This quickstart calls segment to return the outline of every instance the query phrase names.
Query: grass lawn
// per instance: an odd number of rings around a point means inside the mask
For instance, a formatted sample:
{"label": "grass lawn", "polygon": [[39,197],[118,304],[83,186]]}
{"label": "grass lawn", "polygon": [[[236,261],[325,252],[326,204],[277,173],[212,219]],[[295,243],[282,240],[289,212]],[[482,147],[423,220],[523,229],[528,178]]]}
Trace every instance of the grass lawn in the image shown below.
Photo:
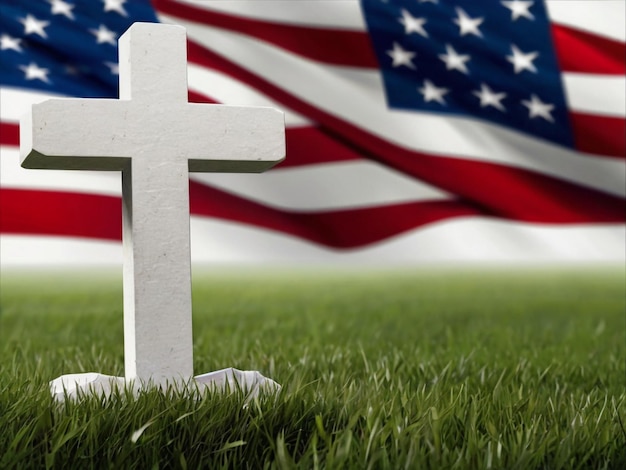
{"label": "grass lawn", "polygon": [[79,403],[54,406],[46,382],[62,374],[94,371],[123,376],[122,279],[49,273],[2,273],[0,300],[0,468],[138,468],[322,468],[387,469],[490,468],[515,469],[626,468],[626,281],[624,269],[587,270],[481,271],[441,269],[430,271],[338,273],[194,273],[194,345],[196,374],[229,367],[258,370],[284,385],[279,396],[264,396],[246,405],[240,392],[224,396],[216,393],[190,398],[147,391],[135,399],[122,393],[103,403],[97,396]]}

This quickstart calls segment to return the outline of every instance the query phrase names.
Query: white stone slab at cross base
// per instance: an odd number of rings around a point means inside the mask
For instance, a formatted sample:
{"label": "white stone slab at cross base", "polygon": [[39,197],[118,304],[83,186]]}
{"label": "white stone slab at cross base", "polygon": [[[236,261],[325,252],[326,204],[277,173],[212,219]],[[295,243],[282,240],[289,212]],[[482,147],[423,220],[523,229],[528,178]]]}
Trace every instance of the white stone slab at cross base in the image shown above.
{"label": "white stone slab at cross base", "polygon": [[[20,124],[21,160],[24,168],[122,171],[125,381],[162,386],[190,381],[193,377],[189,201],[188,172],[262,172],[280,162],[285,156],[284,114],[276,109],[188,103],[186,44],[186,30],[179,26],[136,22],[119,39],[120,99],[53,99],[33,106],[31,113],[23,117]],[[72,379],[77,386],[88,388],[95,376],[70,375],[59,382],[67,386]]]}
{"label": "white stone slab at cross base", "polygon": [[[122,393],[129,391],[136,395],[143,389],[142,384],[135,381],[123,378],[96,373],[65,374],[50,382],[50,391],[56,402],[63,402],[67,399],[75,399],[87,393],[108,397],[117,392]],[[257,397],[261,392],[272,393],[280,390],[281,386],[272,380],[265,377],[257,371],[243,371],[233,368],[227,368],[194,377],[194,381],[190,383],[180,384],[184,387],[196,387],[199,392],[214,389],[221,391],[229,391],[234,392],[240,390],[245,394],[246,400]]]}

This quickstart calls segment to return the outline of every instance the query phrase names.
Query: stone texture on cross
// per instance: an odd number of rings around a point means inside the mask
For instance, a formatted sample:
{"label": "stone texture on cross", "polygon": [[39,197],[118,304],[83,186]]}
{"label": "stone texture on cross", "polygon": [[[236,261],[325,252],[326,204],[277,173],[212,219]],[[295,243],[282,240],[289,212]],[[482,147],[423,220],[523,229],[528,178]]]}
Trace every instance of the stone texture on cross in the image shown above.
{"label": "stone texture on cross", "polygon": [[26,168],[51,169],[111,170],[122,171],[123,218],[125,379],[139,379],[157,384],[193,378],[188,172],[262,172],[282,160],[285,155],[284,118],[281,112],[271,108],[240,107],[187,103],[186,31],[180,26],[136,22],[119,40],[120,99],[53,99],[33,106],[32,113],[22,119],[20,130],[22,166]]}

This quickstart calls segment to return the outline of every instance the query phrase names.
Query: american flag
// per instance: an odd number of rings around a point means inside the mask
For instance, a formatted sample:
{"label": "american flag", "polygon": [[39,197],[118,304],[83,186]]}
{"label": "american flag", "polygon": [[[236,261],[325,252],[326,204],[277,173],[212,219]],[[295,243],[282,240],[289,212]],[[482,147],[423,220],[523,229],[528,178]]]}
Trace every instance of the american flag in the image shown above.
{"label": "american flag", "polygon": [[175,23],[187,27],[189,99],[195,102],[275,106],[286,112],[287,159],[265,175],[196,174],[191,178],[192,252],[195,260],[308,260],[401,261],[554,259],[625,260],[626,128],[624,1],[437,0],[247,1],[144,0],[1,0],[0,9],[1,158],[0,225],[3,258],[44,260],[54,252],[95,261],[117,256],[121,231],[120,174],[20,169],[18,153],[18,118],[32,104],[52,96],[117,97],[117,38],[135,21]]}

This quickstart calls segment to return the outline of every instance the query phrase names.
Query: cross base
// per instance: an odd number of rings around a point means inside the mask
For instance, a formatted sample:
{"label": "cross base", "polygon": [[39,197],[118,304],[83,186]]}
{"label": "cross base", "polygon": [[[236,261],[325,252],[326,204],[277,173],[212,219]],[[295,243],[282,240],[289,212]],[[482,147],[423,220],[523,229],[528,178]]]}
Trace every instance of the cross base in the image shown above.
{"label": "cross base", "polygon": [[[50,391],[56,402],[63,402],[67,399],[80,399],[84,396],[91,394],[108,398],[114,393],[129,390],[136,396],[143,390],[149,390],[164,387],[133,380],[93,372],[63,375],[50,382]],[[247,399],[257,397],[262,391],[266,393],[277,393],[282,388],[279,384],[256,371],[242,371],[232,367],[196,376],[188,383],[173,383],[167,386],[192,394],[196,390],[200,391],[215,390],[225,392],[232,392],[241,389]]]}

